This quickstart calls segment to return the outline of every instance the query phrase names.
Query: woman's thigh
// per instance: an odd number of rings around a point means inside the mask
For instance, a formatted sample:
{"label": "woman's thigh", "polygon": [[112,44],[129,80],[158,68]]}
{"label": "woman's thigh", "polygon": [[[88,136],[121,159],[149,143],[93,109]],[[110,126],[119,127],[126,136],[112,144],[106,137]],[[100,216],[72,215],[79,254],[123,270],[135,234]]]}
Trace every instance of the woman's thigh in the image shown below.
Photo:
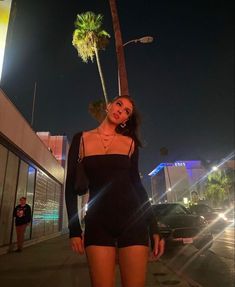
{"label": "woman's thigh", "polygon": [[147,246],[141,245],[133,245],[135,246],[130,246],[122,248],[119,248],[119,262],[122,281],[123,287],[143,287],[145,286],[145,282],[147,267],[149,249]]}
{"label": "woman's thigh", "polygon": [[92,287],[114,287],[115,285],[115,265],[116,249],[115,247],[103,246],[96,246],[93,245],[86,247],[86,253],[88,261],[91,279],[92,285]]}

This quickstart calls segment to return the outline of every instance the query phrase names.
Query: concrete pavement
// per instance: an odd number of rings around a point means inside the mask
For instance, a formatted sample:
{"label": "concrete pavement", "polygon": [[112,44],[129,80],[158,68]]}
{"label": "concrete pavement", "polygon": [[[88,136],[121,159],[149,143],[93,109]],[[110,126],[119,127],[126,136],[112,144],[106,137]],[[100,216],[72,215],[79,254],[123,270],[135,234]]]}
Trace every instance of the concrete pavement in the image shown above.
{"label": "concrete pavement", "polygon": [[[0,285],[4,287],[28,286],[31,287],[90,287],[89,274],[88,268],[85,256],[79,256],[72,252],[69,246],[68,235],[61,235],[61,236],[24,248],[23,252],[19,253],[14,252],[6,254],[0,256]],[[188,287],[193,286],[184,279],[168,268],[161,260],[157,262],[149,262],[146,287],[167,286]],[[119,271],[117,265],[117,274],[116,287],[121,287],[121,283]]]}

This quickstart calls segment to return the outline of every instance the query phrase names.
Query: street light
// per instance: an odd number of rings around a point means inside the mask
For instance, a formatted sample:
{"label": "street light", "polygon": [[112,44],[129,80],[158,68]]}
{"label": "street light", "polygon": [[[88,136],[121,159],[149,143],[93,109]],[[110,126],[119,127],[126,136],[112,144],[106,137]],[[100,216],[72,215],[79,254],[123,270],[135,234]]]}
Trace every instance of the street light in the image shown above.
{"label": "street light", "polygon": [[[139,42],[145,44],[152,43],[154,39],[152,36],[146,36],[139,38],[130,40],[123,44],[122,47],[124,47],[129,44],[131,43],[135,43]],[[119,95],[121,95],[121,86],[120,81],[119,68],[118,71],[118,81]],[[128,88],[127,89],[128,91]]]}
{"label": "street light", "polygon": [[217,166],[213,166],[212,169],[212,171],[217,171],[218,169],[218,167]]}
{"label": "street light", "polygon": [[136,39],[131,40],[123,44],[123,47],[129,44],[130,43],[135,43],[139,42],[144,44],[151,43],[153,42],[154,38],[151,36],[146,36]]}

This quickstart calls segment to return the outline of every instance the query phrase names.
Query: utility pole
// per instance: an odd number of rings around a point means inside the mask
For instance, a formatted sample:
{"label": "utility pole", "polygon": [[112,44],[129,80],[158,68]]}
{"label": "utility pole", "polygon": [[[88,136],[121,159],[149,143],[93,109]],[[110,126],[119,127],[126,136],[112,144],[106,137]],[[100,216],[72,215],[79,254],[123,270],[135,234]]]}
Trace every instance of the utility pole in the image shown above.
{"label": "utility pole", "polygon": [[118,70],[119,88],[119,96],[124,95],[129,96],[129,92],[127,74],[125,62],[124,50],[123,45],[122,37],[121,33],[119,20],[116,3],[116,0],[109,0],[110,7],[111,11],[113,26],[115,38],[116,51],[117,55]]}
{"label": "utility pole", "polygon": [[34,89],[33,101],[32,108],[31,123],[31,127],[33,127],[34,119],[34,115],[35,105],[36,93],[37,87],[37,83],[35,80]]}

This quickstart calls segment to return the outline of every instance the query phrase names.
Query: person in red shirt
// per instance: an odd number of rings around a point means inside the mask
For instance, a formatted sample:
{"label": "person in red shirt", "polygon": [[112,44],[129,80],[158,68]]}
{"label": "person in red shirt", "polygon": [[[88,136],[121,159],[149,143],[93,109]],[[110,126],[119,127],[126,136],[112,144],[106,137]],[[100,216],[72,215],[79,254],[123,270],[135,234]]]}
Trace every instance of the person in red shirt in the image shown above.
{"label": "person in red shirt", "polygon": [[26,197],[21,197],[20,200],[20,204],[15,207],[13,216],[15,217],[15,222],[17,237],[17,252],[21,252],[23,248],[24,238],[25,231],[27,226],[31,221],[31,207],[27,204],[26,203]]}

